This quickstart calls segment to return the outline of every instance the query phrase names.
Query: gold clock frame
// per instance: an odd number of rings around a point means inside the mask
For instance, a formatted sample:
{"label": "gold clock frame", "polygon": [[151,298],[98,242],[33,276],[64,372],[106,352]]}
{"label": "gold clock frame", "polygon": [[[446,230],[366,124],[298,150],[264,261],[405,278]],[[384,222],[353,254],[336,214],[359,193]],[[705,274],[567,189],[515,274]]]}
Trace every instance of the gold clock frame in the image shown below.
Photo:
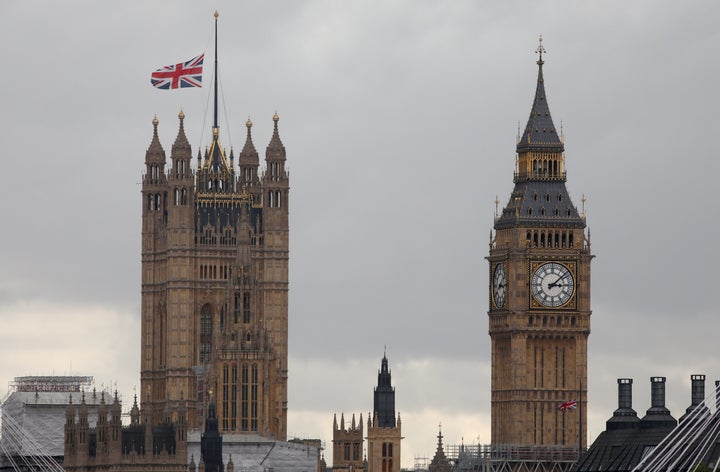
{"label": "gold clock frame", "polygon": [[[573,260],[553,259],[538,259],[529,261],[528,274],[528,285],[527,290],[529,302],[529,309],[548,310],[577,310],[577,294],[579,283],[577,271],[577,261]],[[554,263],[559,264],[567,268],[570,272],[573,278],[574,284],[572,293],[566,302],[562,305],[555,307],[549,307],[544,305],[536,300],[532,293],[532,279],[534,274],[539,267],[549,263]]]}

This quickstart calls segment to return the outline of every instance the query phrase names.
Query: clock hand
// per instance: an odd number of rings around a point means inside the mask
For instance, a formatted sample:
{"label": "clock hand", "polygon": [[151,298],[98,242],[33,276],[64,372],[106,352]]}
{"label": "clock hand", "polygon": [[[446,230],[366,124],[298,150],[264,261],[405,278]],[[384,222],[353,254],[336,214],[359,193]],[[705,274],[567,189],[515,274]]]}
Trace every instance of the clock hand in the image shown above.
{"label": "clock hand", "polygon": [[563,286],[561,282],[561,280],[565,278],[566,274],[567,276],[568,274],[567,270],[565,273],[558,277],[559,278],[555,281],[549,284],[548,283],[548,288],[558,287],[562,287]]}

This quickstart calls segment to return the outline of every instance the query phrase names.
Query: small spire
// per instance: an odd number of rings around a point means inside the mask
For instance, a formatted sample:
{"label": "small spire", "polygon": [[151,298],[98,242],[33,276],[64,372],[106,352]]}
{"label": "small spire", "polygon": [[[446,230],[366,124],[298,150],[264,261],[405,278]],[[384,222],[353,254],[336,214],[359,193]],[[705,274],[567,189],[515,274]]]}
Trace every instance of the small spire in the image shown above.
{"label": "small spire", "polygon": [[156,114],[152,120],[153,130],[153,135],[149,146],[146,152],[146,156],[145,160],[147,164],[151,162],[155,164],[164,163],[165,159],[165,153],[159,140],[158,133],[158,127],[159,121]]}
{"label": "small spire", "polygon": [[178,134],[172,146],[171,158],[174,160],[184,155],[190,158],[191,156],[191,147],[185,133],[184,126],[184,121],[185,115],[182,108],[178,114],[179,124]]}
{"label": "small spire", "polygon": [[540,55],[539,56],[539,61],[538,59],[537,64],[541,66],[544,62],[542,58],[542,54],[546,52],[542,44],[543,39],[541,34],[540,36],[539,34],[539,43],[538,47],[535,52]]}
{"label": "small spire", "polygon": [[285,148],[279,136],[278,126],[279,118],[277,110],[273,116],[274,125],[274,129],[272,137],[266,149],[266,160],[285,160],[286,156]]}
{"label": "small spire", "polygon": [[253,124],[249,116],[246,123],[247,131],[246,141],[242,150],[240,154],[240,159],[241,165],[245,164],[254,165],[258,165],[259,161],[257,151],[252,140],[251,129]]}

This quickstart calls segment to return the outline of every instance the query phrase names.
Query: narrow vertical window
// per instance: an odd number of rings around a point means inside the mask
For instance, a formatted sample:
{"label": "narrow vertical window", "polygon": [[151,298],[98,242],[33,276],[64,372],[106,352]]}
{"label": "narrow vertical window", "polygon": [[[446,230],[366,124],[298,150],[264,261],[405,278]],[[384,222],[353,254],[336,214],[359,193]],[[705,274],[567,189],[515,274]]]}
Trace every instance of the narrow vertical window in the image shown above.
{"label": "narrow vertical window", "polygon": [[228,364],[224,364],[223,367],[222,407],[222,429],[226,432],[228,428],[229,398],[229,373]]}
{"label": "narrow vertical window", "polygon": [[200,323],[200,345],[199,360],[201,364],[210,360],[212,332],[212,309],[210,305],[206,304],[201,308]]}
{"label": "narrow vertical window", "polygon": [[231,381],[231,414],[230,412],[231,420],[231,429],[236,431],[237,427],[237,405],[238,375],[238,371],[237,364],[232,364]]}
{"label": "narrow vertical window", "polygon": [[244,292],[243,295],[243,323],[250,323],[250,305],[251,301],[249,292]]}
{"label": "narrow vertical window", "polygon": [[258,431],[258,368],[257,364],[252,364],[251,377],[251,431]]}
{"label": "narrow vertical window", "polygon": [[249,384],[248,365],[243,362],[241,370],[241,431],[248,431],[249,421]]}

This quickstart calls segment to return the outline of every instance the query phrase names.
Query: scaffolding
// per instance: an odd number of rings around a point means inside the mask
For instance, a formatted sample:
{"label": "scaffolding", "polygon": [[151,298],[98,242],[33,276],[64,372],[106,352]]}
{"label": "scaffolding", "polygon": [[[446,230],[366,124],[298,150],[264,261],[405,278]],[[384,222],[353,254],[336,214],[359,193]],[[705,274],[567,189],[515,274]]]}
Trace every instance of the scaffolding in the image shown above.
{"label": "scaffolding", "polygon": [[13,381],[9,383],[10,389],[19,392],[80,392],[84,390],[89,390],[94,380],[92,376],[23,376],[21,377],[15,377]]}
{"label": "scaffolding", "polygon": [[576,464],[579,456],[577,447],[557,446],[488,445],[445,445],[444,449],[446,456],[453,465],[453,470],[457,472],[473,471],[492,472],[569,472]]}
{"label": "scaffolding", "polygon": [[[66,409],[71,397],[75,403],[79,403],[83,392],[91,388],[93,381],[92,376],[26,376],[14,378],[9,384],[10,390],[0,406],[0,470],[18,470],[29,471],[62,470],[58,465],[64,453],[64,432]],[[91,426],[96,422],[97,407],[103,394],[93,391],[85,401],[92,415]]]}

